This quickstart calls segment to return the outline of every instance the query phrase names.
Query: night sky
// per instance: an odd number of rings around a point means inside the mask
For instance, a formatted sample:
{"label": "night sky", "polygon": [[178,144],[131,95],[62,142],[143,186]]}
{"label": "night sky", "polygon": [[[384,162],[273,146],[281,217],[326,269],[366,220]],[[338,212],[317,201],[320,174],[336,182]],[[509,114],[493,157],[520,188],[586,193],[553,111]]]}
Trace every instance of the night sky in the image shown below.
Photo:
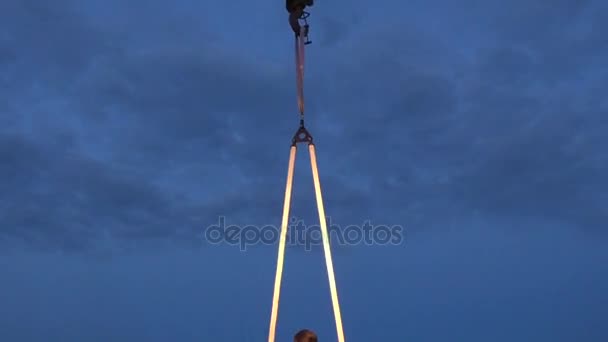
{"label": "night sky", "polygon": [[[315,140],[326,212],[334,225],[396,225],[403,227],[401,244],[334,243],[332,248],[345,333],[348,341],[608,342],[608,2],[602,0],[318,1],[310,9],[311,45],[307,46],[305,73],[306,123]],[[267,341],[277,250],[277,243],[259,243],[243,249],[226,243],[214,244],[204,238],[206,229],[225,216],[228,225],[280,225],[291,138],[298,126],[293,39],[283,1],[1,0],[0,9],[0,341]],[[276,342],[289,340],[301,327],[316,330],[322,342],[337,341],[322,248],[288,245]],[[297,158],[292,215],[309,225],[318,223],[308,152],[301,147]]]}

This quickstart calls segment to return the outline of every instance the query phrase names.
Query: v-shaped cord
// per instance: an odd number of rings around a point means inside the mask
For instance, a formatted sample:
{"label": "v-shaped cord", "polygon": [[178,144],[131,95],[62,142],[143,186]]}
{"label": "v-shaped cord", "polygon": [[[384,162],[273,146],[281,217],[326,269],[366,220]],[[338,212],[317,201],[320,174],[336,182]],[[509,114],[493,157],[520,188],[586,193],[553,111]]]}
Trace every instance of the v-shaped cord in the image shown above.
{"label": "v-shaped cord", "polygon": [[315,148],[310,133],[304,128],[303,121],[300,121],[300,127],[293,138],[290,153],[283,211],[277,263],[274,290],[273,301],[268,342],[275,342],[275,336],[282,275],[284,260],[287,233],[294,172],[295,160],[298,143],[308,143],[317,205],[321,229],[324,252],[336,326],[338,339],[339,342],[345,341],[335,278],[329,240],[322,195],[317,164]]}

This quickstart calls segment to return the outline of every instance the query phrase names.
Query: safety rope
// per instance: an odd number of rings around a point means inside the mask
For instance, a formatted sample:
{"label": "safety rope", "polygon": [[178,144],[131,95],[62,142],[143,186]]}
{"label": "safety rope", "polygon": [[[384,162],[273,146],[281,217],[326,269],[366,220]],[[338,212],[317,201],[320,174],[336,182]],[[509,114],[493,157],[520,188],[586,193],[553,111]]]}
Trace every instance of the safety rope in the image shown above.
{"label": "safety rope", "polygon": [[[293,182],[295,161],[298,143],[308,143],[316,200],[322,235],[322,239],[334,315],[337,334],[339,342],[345,342],[339,302],[328,233],[317,162],[315,147],[312,136],[304,126],[304,108],[303,85],[304,57],[304,47],[308,42],[304,41],[308,33],[308,24],[301,27],[300,35],[296,35],[296,74],[298,105],[300,113],[300,126],[293,137],[290,152],[283,210],[275,279],[268,342],[275,342],[276,327],[278,316],[278,310],[283,269],[290,208]],[[309,14],[305,12],[300,19],[305,19]]]}

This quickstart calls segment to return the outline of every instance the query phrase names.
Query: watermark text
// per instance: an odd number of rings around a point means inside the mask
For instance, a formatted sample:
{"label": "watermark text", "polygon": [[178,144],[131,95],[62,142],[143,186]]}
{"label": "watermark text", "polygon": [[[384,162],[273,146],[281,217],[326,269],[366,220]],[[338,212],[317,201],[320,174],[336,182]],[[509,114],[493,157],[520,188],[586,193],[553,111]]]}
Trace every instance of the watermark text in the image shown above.
{"label": "watermark text", "polygon": [[[213,244],[226,244],[240,247],[240,251],[246,251],[249,246],[260,245],[271,245],[279,243],[281,236],[281,227],[274,225],[243,225],[227,224],[225,217],[219,216],[218,223],[206,227],[204,237],[207,242]],[[328,239],[332,244],[347,245],[400,245],[404,239],[404,228],[399,225],[374,225],[369,220],[357,225],[340,226],[331,222],[329,217],[327,224]],[[303,246],[308,252],[314,246],[323,245],[323,236],[320,224],[306,225],[303,221],[292,218],[288,224],[285,237],[287,245],[294,245]]]}

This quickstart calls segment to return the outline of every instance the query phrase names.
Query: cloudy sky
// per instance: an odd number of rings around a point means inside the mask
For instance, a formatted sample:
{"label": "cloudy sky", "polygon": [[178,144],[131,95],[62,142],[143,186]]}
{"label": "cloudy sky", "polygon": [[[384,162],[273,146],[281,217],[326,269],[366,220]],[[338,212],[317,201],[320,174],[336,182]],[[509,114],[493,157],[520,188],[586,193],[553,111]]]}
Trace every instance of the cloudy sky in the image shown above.
{"label": "cloudy sky", "polygon": [[[370,223],[403,226],[403,242],[397,245],[334,244],[333,253],[345,332],[348,341],[608,341],[608,142],[608,67],[608,3],[600,0],[421,1],[341,2],[319,0],[310,11],[312,45],[307,46],[305,85],[307,125],[315,138],[327,215],[340,227]],[[205,230],[223,215],[229,225],[280,225],[290,140],[298,124],[295,90],[293,38],[282,1],[234,1],[4,0],[0,2],[0,341],[265,341],[268,332],[277,245],[261,243],[242,249],[205,240]],[[299,328],[315,329],[323,342],[336,340],[322,249],[288,246],[276,342],[288,341]],[[297,159],[292,214],[307,224],[318,223],[307,151],[302,148]]]}

